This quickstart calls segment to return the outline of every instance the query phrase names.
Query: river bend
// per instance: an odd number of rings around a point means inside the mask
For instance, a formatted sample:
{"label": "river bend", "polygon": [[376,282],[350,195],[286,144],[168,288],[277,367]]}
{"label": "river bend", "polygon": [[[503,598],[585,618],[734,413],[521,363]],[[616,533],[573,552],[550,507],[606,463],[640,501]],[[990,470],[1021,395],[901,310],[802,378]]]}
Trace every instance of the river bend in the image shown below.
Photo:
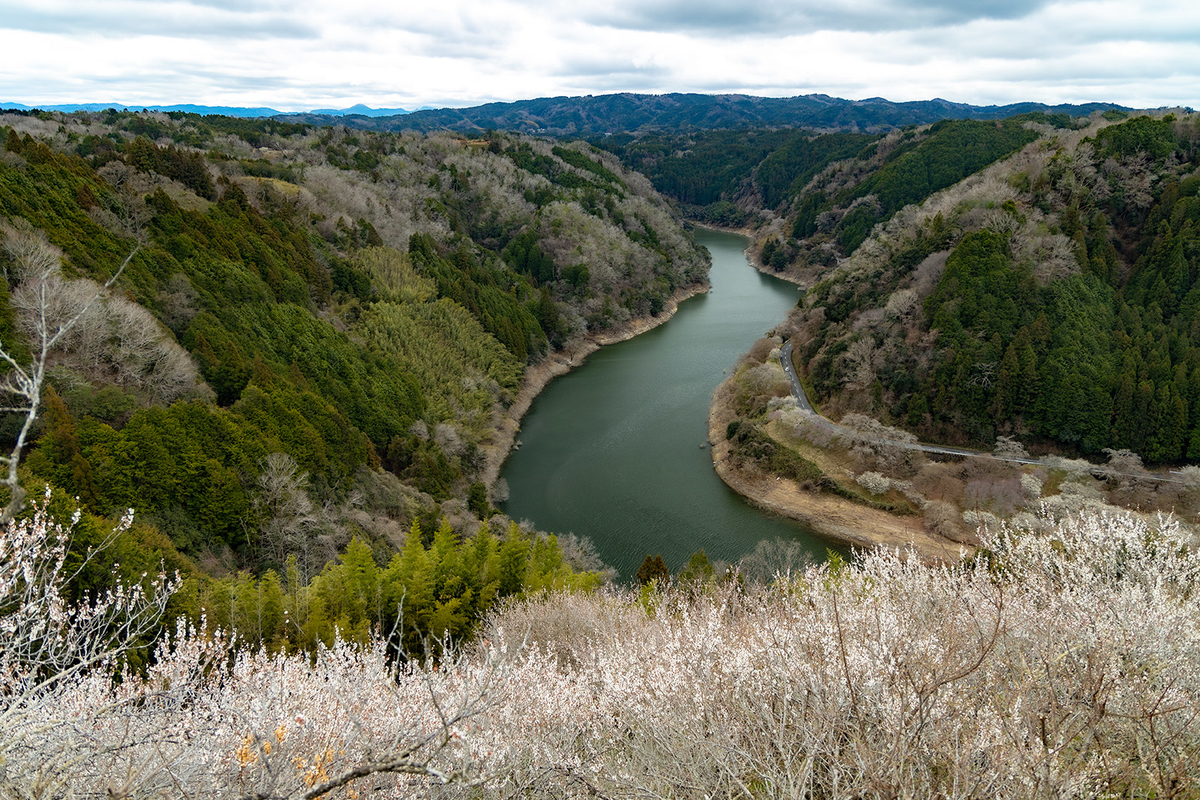
{"label": "river bend", "polygon": [[799,523],[763,513],[725,486],[714,472],[707,442],[707,419],[712,393],[751,344],[784,318],[799,296],[797,286],[758,272],[746,261],[744,236],[697,229],[696,239],[712,252],[711,291],[683,302],[672,320],[631,340],[599,349],[581,366],[547,385],[521,423],[520,448],[511,454],[502,471],[511,492],[503,510],[516,520],[529,519],[541,530],[590,536],[603,560],[617,568],[623,580],[631,577],[647,554],[661,553],[673,573],[697,550],[704,549],[712,559],[735,560],[751,551],[759,540],[781,537],[799,541],[819,557],[827,545]]}

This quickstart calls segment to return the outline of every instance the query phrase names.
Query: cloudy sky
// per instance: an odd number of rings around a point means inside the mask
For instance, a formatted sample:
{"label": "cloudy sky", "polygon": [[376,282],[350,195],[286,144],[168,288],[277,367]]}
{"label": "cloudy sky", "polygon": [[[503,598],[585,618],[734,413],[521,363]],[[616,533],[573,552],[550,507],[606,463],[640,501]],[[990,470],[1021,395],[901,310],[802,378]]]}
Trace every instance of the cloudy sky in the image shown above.
{"label": "cloudy sky", "polygon": [[360,102],[376,107],[463,106],[544,96],[639,92],[742,93],[769,96],[821,93],[855,99],[878,96],[894,100],[945,99],[974,103],[1111,101],[1135,107],[1200,106],[1200,4],[1193,0],[1046,1],[1038,0],[636,0],[158,0],[0,0],[0,100],[28,104],[115,102],[131,105],[182,103],[273,107],[282,110],[348,106]]}

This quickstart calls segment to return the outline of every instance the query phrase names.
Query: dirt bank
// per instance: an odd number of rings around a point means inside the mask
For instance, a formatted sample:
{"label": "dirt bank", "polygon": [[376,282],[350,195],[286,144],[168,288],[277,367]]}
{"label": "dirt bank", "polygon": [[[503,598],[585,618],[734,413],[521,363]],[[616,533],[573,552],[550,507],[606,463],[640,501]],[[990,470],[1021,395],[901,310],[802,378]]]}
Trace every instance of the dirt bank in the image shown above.
{"label": "dirt bank", "polygon": [[804,491],[794,482],[752,469],[735,466],[730,455],[731,447],[725,436],[725,428],[735,416],[728,405],[732,381],[730,377],[717,390],[710,410],[709,434],[715,471],[729,487],[762,508],[806,524],[822,535],[858,547],[886,546],[903,549],[912,548],[926,561],[957,562],[963,547],[957,543],[926,531],[920,518],[894,515],[866,507],[834,495]]}
{"label": "dirt bank", "polygon": [[534,400],[550,381],[578,366],[592,353],[601,347],[630,339],[664,323],[673,317],[682,301],[709,290],[710,283],[703,281],[677,290],[664,304],[663,311],[655,316],[634,318],[622,325],[592,334],[571,342],[563,350],[554,352],[538,363],[527,367],[518,394],[512,405],[502,413],[491,441],[482,447],[486,461],[480,480],[489,487],[493,485],[515,441],[520,428],[520,421],[530,408]]}

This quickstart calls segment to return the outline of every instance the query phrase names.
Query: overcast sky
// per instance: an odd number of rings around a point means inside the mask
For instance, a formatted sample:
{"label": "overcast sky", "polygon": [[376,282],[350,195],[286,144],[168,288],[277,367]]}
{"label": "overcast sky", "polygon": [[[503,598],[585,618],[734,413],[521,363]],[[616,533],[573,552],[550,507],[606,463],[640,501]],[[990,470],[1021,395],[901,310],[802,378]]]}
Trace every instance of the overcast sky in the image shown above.
{"label": "overcast sky", "polygon": [[972,103],[1109,101],[1136,107],[1200,106],[1200,4],[1194,0],[1129,0],[1094,2],[1023,0],[808,0],[751,3],[746,0],[217,0],[0,0],[0,100],[28,104],[115,102],[130,105],[177,103],[273,107],[282,110],[348,106],[360,102],[375,107],[463,106],[557,95],[688,92],[790,96],[815,92],[854,99],[879,96],[898,101],[939,98]]}

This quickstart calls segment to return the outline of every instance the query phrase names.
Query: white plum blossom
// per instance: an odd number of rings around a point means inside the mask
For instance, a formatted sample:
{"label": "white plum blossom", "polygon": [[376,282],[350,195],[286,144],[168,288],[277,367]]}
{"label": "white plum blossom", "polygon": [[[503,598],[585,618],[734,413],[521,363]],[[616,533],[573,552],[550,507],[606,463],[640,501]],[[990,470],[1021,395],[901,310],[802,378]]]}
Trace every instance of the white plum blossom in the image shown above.
{"label": "white plum blossom", "polygon": [[1085,513],[1037,522],[1038,532],[996,525],[981,533],[984,554],[953,567],[928,565],[913,556],[880,549],[853,561],[811,565],[765,586],[735,579],[650,593],[614,588],[592,593],[545,595],[509,603],[484,622],[473,642],[438,659],[397,661],[383,639],[360,648],[340,641],[311,655],[250,651],[217,632],[180,624],[145,671],[86,670],[20,702],[49,721],[34,738],[4,737],[4,790],[21,796],[50,774],[63,796],[82,792],[177,797],[314,797],[331,792],[382,797],[967,797],[1099,796],[1120,785],[1140,796],[1194,796],[1200,789],[1194,766],[1200,753],[1200,553],[1174,521]]}

